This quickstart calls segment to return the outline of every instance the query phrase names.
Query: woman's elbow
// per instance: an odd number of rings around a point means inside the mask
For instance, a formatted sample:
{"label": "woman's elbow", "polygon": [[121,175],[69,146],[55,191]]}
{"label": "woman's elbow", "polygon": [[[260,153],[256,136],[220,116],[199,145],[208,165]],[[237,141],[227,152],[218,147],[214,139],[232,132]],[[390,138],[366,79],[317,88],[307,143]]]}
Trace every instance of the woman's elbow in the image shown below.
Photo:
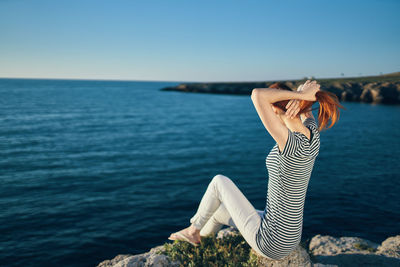
{"label": "woman's elbow", "polygon": [[252,89],[251,96],[252,99],[256,97],[259,93],[259,90],[257,88],[253,88],[255,89]]}
{"label": "woman's elbow", "polygon": [[260,88],[254,88],[253,90],[252,88],[251,99],[259,99],[263,101],[261,102],[265,102],[265,101],[269,102],[269,94],[268,90],[267,90]]}

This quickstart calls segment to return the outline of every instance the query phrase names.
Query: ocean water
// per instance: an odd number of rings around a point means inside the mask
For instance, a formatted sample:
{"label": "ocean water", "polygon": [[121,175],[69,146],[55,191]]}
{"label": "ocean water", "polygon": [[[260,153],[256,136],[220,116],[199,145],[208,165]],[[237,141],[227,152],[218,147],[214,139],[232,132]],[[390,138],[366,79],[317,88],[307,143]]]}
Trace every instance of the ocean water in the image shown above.
{"label": "ocean water", "polygon": [[[161,87],[179,84],[171,82],[145,82],[56,80],[0,79],[0,264],[6,266],[94,266],[103,260],[112,258],[118,254],[138,254],[165,243],[169,234],[188,225],[210,180],[217,174],[224,174],[232,179],[258,210],[264,209],[268,181],[265,159],[274,143],[262,124],[248,96],[201,94],[159,91]],[[333,128],[321,133],[321,147],[309,185],[304,212],[303,240],[318,234],[338,236],[357,236],[379,242],[390,236],[400,234],[400,163],[400,106],[378,105],[344,102],[340,120]]]}

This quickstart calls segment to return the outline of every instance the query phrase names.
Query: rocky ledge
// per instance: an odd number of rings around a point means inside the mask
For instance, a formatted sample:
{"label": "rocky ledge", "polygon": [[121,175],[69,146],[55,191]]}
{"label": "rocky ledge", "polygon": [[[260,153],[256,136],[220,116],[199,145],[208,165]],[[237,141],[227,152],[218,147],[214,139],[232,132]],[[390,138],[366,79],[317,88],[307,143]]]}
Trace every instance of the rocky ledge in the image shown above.
{"label": "rocky ledge", "polygon": [[[400,235],[389,237],[380,244],[375,243],[368,240],[357,237],[334,237],[327,235],[315,235],[309,242],[305,249],[304,244],[299,244],[295,250],[288,256],[281,260],[269,260],[260,256],[251,248],[249,256],[256,257],[256,266],[286,267],[289,266],[297,267],[301,266],[308,267],[331,267],[338,266],[343,267],[352,266],[389,266],[391,267],[400,266]],[[112,259],[99,263],[97,267],[148,267],[152,266],[157,267],[177,267],[183,265],[178,261],[174,261],[164,254],[166,248],[162,245],[151,249],[149,252],[137,255],[119,255]],[[229,235],[241,235],[235,228],[230,227],[220,230],[216,238],[224,238]]]}
{"label": "rocky ledge", "polygon": [[[371,103],[394,104],[400,104],[400,72],[385,75],[364,77],[350,78],[324,79],[316,79],[321,85],[321,89],[334,93],[342,101],[347,101]],[[250,95],[253,88],[266,88],[278,81],[268,81],[264,82],[223,82],[201,83],[183,83],[173,87],[167,87],[160,89],[163,91],[174,91],[187,92],[208,93],[223,94]],[[281,81],[295,90],[300,84],[304,83],[306,79],[301,80]]]}

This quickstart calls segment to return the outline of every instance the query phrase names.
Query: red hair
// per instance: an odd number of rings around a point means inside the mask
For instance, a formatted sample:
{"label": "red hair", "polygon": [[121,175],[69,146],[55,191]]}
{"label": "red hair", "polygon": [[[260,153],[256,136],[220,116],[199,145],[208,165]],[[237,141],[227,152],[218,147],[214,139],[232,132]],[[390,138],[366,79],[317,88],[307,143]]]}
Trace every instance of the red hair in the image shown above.
{"label": "red hair", "polygon": [[[321,90],[316,93],[316,101],[311,101],[301,100],[299,104],[300,110],[298,114],[306,113],[312,110],[311,107],[315,102],[319,102],[318,117],[319,131],[330,128],[338,121],[340,116],[340,112],[339,108],[345,109],[340,103],[337,96],[331,92]],[[273,88],[277,89],[293,91],[292,89],[283,83],[279,82],[273,84],[268,88]],[[273,103],[274,106],[286,112],[286,105],[291,100],[284,100]],[[329,121],[332,123],[328,126]]]}

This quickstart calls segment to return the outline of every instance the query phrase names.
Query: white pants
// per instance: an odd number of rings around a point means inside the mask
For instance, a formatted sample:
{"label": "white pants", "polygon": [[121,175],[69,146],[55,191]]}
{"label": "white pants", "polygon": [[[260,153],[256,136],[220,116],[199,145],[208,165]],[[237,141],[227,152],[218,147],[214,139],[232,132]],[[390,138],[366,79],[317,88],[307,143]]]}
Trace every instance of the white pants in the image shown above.
{"label": "white pants", "polygon": [[263,212],[262,210],[256,210],[253,206],[230,178],[220,174],[218,174],[211,180],[205,193],[202,198],[196,213],[189,221],[200,231],[200,235],[205,236],[216,233],[225,225],[232,226],[239,230],[239,231],[249,245],[259,254],[264,257],[266,257],[258,248],[256,242],[256,235],[261,223],[261,220]]}

